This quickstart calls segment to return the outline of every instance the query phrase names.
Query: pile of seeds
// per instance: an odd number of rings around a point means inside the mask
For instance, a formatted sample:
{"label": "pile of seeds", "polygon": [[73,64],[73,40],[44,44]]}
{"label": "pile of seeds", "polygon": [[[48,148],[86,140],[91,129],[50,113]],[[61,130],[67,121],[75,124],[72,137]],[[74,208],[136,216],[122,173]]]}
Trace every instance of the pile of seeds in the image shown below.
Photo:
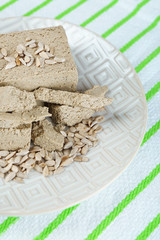
{"label": "pile of seeds", "polygon": [[20,183],[23,183],[25,178],[28,178],[28,173],[33,169],[38,172],[43,174],[45,176],[55,175],[60,173],[64,171],[64,168],[74,162],[87,162],[89,159],[85,156],[88,152],[90,148],[97,146],[98,142],[99,142],[96,136],[98,132],[102,131],[102,127],[98,124],[105,118],[102,115],[97,117],[92,117],[88,120],[84,120],[80,123],[72,127],[66,128],[62,126],[58,126],[61,133],[65,138],[64,145],[62,151],[54,151],[50,152],[43,149],[37,146],[34,146],[29,150],[22,149],[18,151],[0,151],[0,177],[5,179],[6,182],[13,180]]}
{"label": "pile of seeds", "polygon": [[[40,42],[36,42],[36,40],[33,40],[27,37],[25,45],[21,44],[18,45],[15,52],[14,57],[8,56],[8,54],[7,49],[3,48],[0,48],[0,59],[3,59],[7,61],[8,63],[5,67],[5,69],[9,69],[13,68],[17,66],[24,65],[28,67],[32,65],[34,62],[35,60],[37,68],[38,67],[44,67],[45,64],[52,65],[57,63],[61,63],[65,62],[65,59],[63,58],[57,57],[54,55],[55,51],[54,47],[50,47]],[[35,47],[35,51],[34,54],[38,56],[36,57],[35,57],[30,53],[28,52],[27,48],[34,49]]]}

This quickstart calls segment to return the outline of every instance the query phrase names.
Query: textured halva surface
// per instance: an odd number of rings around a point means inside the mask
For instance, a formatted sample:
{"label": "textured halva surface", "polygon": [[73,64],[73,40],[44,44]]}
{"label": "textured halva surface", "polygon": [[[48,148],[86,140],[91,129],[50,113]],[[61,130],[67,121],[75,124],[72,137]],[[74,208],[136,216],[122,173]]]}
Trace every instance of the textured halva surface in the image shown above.
{"label": "textured halva surface", "polygon": [[50,107],[50,112],[52,113],[52,117],[53,121],[54,122],[58,124],[63,124],[68,126],[72,126],[80,122],[84,119],[88,119],[89,118],[93,115],[95,111],[92,109],[85,108],[79,107],[72,107],[63,105],[61,106],[56,105],[52,104]]}
{"label": "textured halva surface", "polygon": [[38,100],[51,103],[63,105],[74,106],[89,108],[94,109],[98,109],[103,107],[112,103],[112,99],[110,98],[98,97],[91,95],[80,93],[75,92],[71,92],[56,90],[44,88],[40,88],[34,91],[34,92],[36,100]]}
{"label": "textured halva surface", "polygon": [[10,86],[3,86],[5,87],[0,87],[0,112],[18,112],[22,111],[31,110],[35,105],[36,107],[36,101],[33,93],[32,92],[28,92],[24,90],[23,91],[17,88]]}
{"label": "textured halva surface", "polygon": [[29,125],[20,125],[19,127],[15,128],[0,128],[0,150],[13,150],[24,149],[28,149],[30,148],[31,132],[31,124],[27,124]]}
{"label": "textured halva surface", "polygon": [[0,128],[9,128],[18,127],[19,125],[33,123],[31,122],[39,121],[45,119],[45,117],[48,117],[52,115],[48,112],[48,108],[46,107],[37,106],[31,110],[23,112],[22,112],[4,113],[0,112]]}
{"label": "textured halva surface", "polygon": [[[78,75],[77,71],[76,66],[73,59],[65,32],[62,26],[48,28],[17,32],[4,34],[0,34],[0,47],[8,49],[8,56],[14,56],[16,48],[19,44],[25,44],[25,41],[28,37],[39,42],[41,42],[55,48],[55,56],[58,57],[65,58],[65,63],[58,63],[53,65],[49,65],[45,64],[44,68],[38,68],[35,66],[35,62],[29,67],[22,65],[16,67],[11,69],[5,70],[4,67],[6,63],[4,59],[0,59],[0,86],[11,85],[23,89],[30,91],[35,89],[39,87],[45,87],[64,90],[75,91],[78,81]],[[27,48],[27,51],[35,57],[35,49]]]}
{"label": "textured halva surface", "polygon": [[[50,104],[50,111],[52,114],[52,118],[55,123],[62,124],[69,126],[72,126],[80,122],[84,119],[87,119],[91,117],[95,112],[95,110],[86,108],[78,107],[73,107],[64,105],[60,106],[61,105]],[[106,86],[94,86],[93,88],[86,91],[85,90],[85,94],[87,94],[99,97],[104,97],[107,91],[108,91],[108,87]]]}
{"label": "textured halva surface", "polygon": [[38,145],[44,149],[50,151],[57,150],[61,150],[63,146],[64,142],[64,137],[54,129],[53,125],[46,119],[45,120],[33,124],[32,135],[32,139],[35,145]]}

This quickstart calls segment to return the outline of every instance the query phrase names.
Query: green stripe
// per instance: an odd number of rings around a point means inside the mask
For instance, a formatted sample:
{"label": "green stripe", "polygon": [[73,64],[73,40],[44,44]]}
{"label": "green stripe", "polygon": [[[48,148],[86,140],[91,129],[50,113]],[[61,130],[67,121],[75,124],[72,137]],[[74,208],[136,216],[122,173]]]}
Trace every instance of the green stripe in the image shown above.
{"label": "green stripe", "polygon": [[115,31],[124,24],[138,13],[142,7],[150,1],[151,0],[143,0],[142,2],[138,4],[134,10],[127,16],[117,23],[112,27],[104,33],[103,32],[102,37],[106,38],[107,37],[112,33]]}
{"label": "green stripe", "polygon": [[143,144],[145,143],[149,140],[147,139],[151,139],[149,138],[154,135],[160,128],[160,119],[156,124],[152,126],[152,129],[151,127],[147,133],[146,131],[146,135],[145,133],[141,146],[145,145]]}
{"label": "green stripe", "polygon": [[151,88],[151,90],[146,93],[146,100],[149,101],[160,89],[160,80],[155,86]]}
{"label": "green stripe", "polygon": [[81,24],[80,26],[84,27],[94,20],[102,14],[108,10],[112,7],[117,3],[118,3],[119,0],[113,0],[111,3],[106,6],[96,13]]}
{"label": "green stripe", "polygon": [[160,53],[160,47],[157,48],[146,58],[135,68],[136,72],[138,73],[150,62]]}
{"label": "green stripe", "polygon": [[69,215],[79,206],[79,205],[79,204],[72,207],[66,209],[61,212],[62,213],[58,215],[57,218],[52,221],[40,234],[40,235],[37,236],[33,239],[36,240],[43,240],[48,237],[48,235],[62,223],[67,217]]}
{"label": "green stripe", "polygon": [[159,16],[152,22],[154,23],[152,23],[145,29],[140,33],[132,39],[119,50],[123,53],[126,51],[141,38],[150,31],[154,28],[156,27],[160,20],[160,16]]}
{"label": "green stripe", "polygon": [[137,240],[146,240],[155,229],[159,226],[160,222],[160,214],[158,214],[149,224],[143,231],[136,239]]}
{"label": "green stripe", "polygon": [[80,0],[79,2],[68,8],[68,9],[61,13],[57,16],[56,15],[55,19],[59,19],[63,18],[63,17],[71,12],[83,4],[84,3],[88,1],[86,0]]}
{"label": "green stripe", "polygon": [[9,217],[1,224],[0,225],[0,237],[1,235],[1,234],[5,232],[6,230],[7,232],[7,230],[10,226],[18,221],[19,217]]}
{"label": "green stripe", "polygon": [[47,0],[43,2],[31,10],[22,16],[29,16],[36,12],[47,5],[54,0]]}
{"label": "green stripe", "polygon": [[114,209],[108,216],[106,216],[104,220],[102,220],[100,224],[93,230],[91,234],[89,234],[85,240],[93,240],[97,239],[100,234],[105,230],[107,226],[109,226],[112,221],[131,203],[138,195],[139,194],[151,183],[160,172],[160,164],[158,164],[146,178],[139,183],[137,187],[128,194]]}
{"label": "green stripe", "polygon": [[12,0],[8,2],[1,6],[0,7],[0,11],[4,10],[5,9],[11,5],[18,1],[19,0]]}

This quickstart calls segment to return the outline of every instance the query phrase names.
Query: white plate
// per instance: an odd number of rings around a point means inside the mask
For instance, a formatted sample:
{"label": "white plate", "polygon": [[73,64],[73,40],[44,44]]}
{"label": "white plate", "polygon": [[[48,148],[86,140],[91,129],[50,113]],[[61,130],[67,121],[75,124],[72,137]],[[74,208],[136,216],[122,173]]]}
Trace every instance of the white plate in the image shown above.
{"label": "white plate", "polygon": [[0,19],[0,33],[2,33],[54,26],[61,25],[65,28],[71,49],[79,71],[79,89],[86,89],[90,88],[94,85],[108,85],[109,89],[108,96],[113,97],[114,101],[112,105],[106,108],[105,115],[105,120],[103,124],[104,131],[99,134],[100,144],[88,154],[90,161],[86,163],[75,163],[66,169],[62,174],[46,178],[35,172],[31,174],[29,179],[25,181],[25,184],[12,183],[6,183],[0,178],[0,215],[19,215],[40,214],[68,207],[84,200],[101,190],[113,181],[126,168],[133,158],[138,150],[144,134],[146,125],[147,113],[146,100],[142,85],[136,73],[131,65],[125,57],[109,42],[97,35],[87,30],[75,25],[57,20],[40,18],[25,18],[17,17],[17,18]]}

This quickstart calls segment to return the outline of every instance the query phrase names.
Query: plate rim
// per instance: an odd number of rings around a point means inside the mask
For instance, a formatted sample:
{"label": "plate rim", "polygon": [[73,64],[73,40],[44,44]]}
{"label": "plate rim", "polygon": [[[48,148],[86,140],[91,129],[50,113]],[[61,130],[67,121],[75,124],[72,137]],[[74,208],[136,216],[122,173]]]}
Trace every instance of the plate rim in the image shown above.
{"label": "plate rim", "polygon": [[60,24],[61,25],[66,23],[68,24],[84,30],[96,36],[96,38],[99,38],[105,42],[109,43],[109,44],[115,48],[115,50],[121,54],[129,64],[131,68],[132,72],[134,72],[135,75],[141,89],[141,92],[145,103],[144,108],[145,106],[144,113],[144,120],[145,120],[143,132],[140,139],[139,143],[137,146],[136,150],[130,159],[125,165],[114,178],[107,183],[100,187],[92,193],[91,193],[84,197],[82,197],[78,200],[74,201],[71,202],[73,203],[69,203],[64,206],[55,208],[51,208],[46,210],[44,208],[42,209],[30,212],[22,212],[22,210],[19,214],[17,209],[15,213],[10,214],[6,212],[0,213],[0,215],[5,216],[18,216],[16,215],[23,216],[38,215],[51,213],[57,211],[58,211],[69,208],[78,204],[92,197],[102,191],[118,178],[128,167],[134,159],[139,149],[146,131],[147,123],[147,103],[143,86],[138,75],[135,70],[135,69],[132,65],[128,59],[124,54],[120,52],[120,50],[116,47],[109,41],[93,31],[86,28],[82,27],[77,24],[72,23],[68,21],[66,21],[44,17],[20,16],[14,16],[16,17],[12,17],[0,18],[0,22],[6,20],[16,20],[21,19],[19,20],[28,19],[47,20],[51,20]]}

